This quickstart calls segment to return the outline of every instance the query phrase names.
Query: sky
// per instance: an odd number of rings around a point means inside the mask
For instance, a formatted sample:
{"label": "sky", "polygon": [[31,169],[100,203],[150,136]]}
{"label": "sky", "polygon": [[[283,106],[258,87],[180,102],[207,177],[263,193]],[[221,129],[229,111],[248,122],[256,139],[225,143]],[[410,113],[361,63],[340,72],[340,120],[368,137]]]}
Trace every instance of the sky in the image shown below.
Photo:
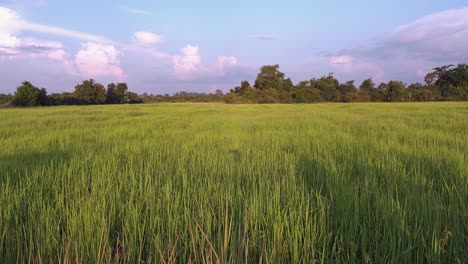
{"label": "sky", "polygon": [[112,0],[88,0],[74,1],[52,0],[0,0],[0,93],[11,93],[24,79],[32,82],[35,86],[48,88],[49,93],[71,91],[83,80],[92,78],[106,85],[111,82],[127,82],[131,91],[162,94],[180,91],[213,92],[217,89],[228,91],[243,80],[254,81],[261,65],[279,64],[281,69],[294,83],[332,73],[341,81],[356,80],[357,84],[371,76],[376,83],[399,79],[408,83],[423,82],[425,74],[438,65],[468,63],[468,0],[392,0],[356,0],[352,1],[330,0],[253,1],[201,0],[196,1],[142,0],[136,1]]}

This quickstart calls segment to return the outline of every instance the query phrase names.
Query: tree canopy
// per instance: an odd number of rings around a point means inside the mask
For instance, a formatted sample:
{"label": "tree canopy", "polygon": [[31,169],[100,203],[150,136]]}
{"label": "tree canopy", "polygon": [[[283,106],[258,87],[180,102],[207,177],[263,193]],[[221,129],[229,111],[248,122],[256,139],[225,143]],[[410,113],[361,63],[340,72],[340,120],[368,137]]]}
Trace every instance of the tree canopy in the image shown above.
{"label": "tree canopy", "polygon": [[305,103],[328,102],[414,102],[437,101],[468,101],[468,65],[464,64],[454,65],[447,65],[435,68],[424,77],[425,84],[415,83],[407,85],[403,82],[394,80],[376,85],[371,78],[364,80],[357,88],[354,80],[341,82],[331,73],[321,77],[300,81],[295,85],[280,69],[279,64],[262,66],[252,86],[249,81],[245,80],[225,94],[219,89],[212,93],[178,92],[172,95],[150,95],[145,92],[142,96],[130,91],[127,83],[111,83],[107,85],[107,89],[101,84],[93,80],[86,80],[76,86],[73,92],[56,93],[48,95],[45,88],[39,89],[26,80],[18,87],[14,95],[0,94],[0,105],[11,103],[16,106],[65,105],[88,104],[113,104],[155,102],[214,102],[241,103]]}

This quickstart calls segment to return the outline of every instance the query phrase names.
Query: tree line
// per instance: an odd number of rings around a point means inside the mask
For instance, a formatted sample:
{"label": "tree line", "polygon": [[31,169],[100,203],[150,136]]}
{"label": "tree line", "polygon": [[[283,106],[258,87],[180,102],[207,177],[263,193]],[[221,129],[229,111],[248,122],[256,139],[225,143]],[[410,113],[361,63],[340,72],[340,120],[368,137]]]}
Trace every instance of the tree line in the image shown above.
{"label": "tree line", "polygon": [[306,103],[329,102],[416,102],[439,101],[468,101],[468,65],[464,64],[437,67],[424,78],[426,84],[416,83],[408,85],[400,81],[391,81],[377,85],[371,78],[364,80],[357,88],[355,81],[339,82],[332,74],[300,82],[296,85],[279,70],[279,65],[266,65],[261,67],[253,86],[247,81],[242,81],[240,85],[232,89],[225,95],[220,89],[212,93],[178,92],[172,95],[156,95],[144,93],[140,95],[130,92],[126,83],[108,84],[106,89],[103,85],[92,80],[87,80],[76,86],[74,92],[48,94],[46,88],[38,88],[26,81],[19,86],[14,94],[0,94],[0,105],[29,106],[72,105],[107,104],[142,103],[175,102],[215,102],[238,103]]}
{"label": "tree line", "polygon": [[266,65],[261,68],[253,86],[247,81],[242,81],[240,85],[231,90],[225,97],[225,101],[229,103],[304,103],[327,102],[415,102],[438,101],[468,101],[468,65],[464,64],[449,65],[436,68],[425,76],[425,84],[415,83],[408,85],[400,81],[390,81],[386,83],[381,83],[377,86],[371,78],[365,80],[357,87],[354,80],[341,83],[331,74],[318,78],[302,81],[296,85],[279,70],[279,65]]}
{"label": "tree line", "polygon": [[76,86],[74,92],[68,93],[70,92],[48,94],[46,88],[38,88],[29,82],[25,81],[17,88],[14,95],[0,95],[0,104],[10,103],[14,106],[30,107],[31,106],[45,106],[68,105],[83,105],[106,104],[143,103],[141,97],[137,94],[128,90],[128,85],[125,83],[112,83],[108,84],[107,89],[102,84],[98,83],[92,79],[83,81],[82,83]]}

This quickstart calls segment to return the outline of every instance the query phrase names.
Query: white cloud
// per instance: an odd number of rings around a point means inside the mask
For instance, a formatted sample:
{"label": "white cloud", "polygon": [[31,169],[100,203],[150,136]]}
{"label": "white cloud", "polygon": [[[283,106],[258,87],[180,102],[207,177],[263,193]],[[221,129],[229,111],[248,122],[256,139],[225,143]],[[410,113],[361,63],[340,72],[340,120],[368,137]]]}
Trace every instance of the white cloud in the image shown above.
{"label": "white cloud", "polygon": [[232,56],[218,56],[217,60],[216,67],[219,73],[223,75],[224,74],[232,68],[238,65],[238,61],[236,57]]}
{"label": "white cloud", "polygon": [[412,23],[400,26],[394,29],[389,35],[385,37],[378,43],[382,48],[388,49],[396,49],[400,48],[409,55],[433,58],[442,57],[448,57],[454,59],[461,59],[464,55],[468,53],[468,7],[444,11],[426,16]]}
{"label": "white cloud", "polygon": [[119,80],[125,79],[125,75],[123,70],[121,69],[120,64],[119,57],[120,53],[114,46],[90,42],[82,44],[81,48],[76,55],[74,61],[79,71],[83,77],[88,78],[94,78],[102,76],[108,76],[117,78]]}
{"label": "white cloud", "polygon": [[64,61],[66,58],[66,54],[64,50],[54,50],[56,51],[52,51],[47,54],[49,59],[60,61]]}
{"label": "white cloud", "polygon": [[20,20],[17,14],[8,8],[0,7],[0,54],[16,54],[15,48],[19,45],[20,40],[16,36],[18,30],[17,25]]}
{"label": "white cloud", "polygon": [[133,40],[135,43],[140,45],[147,46],[155,45],[161,42],[162,41],[162,37],[159,35],[155,34],[151,32],[140,31],[134,33]]}
{"label": "white cloud", "polygon": [[27,22],[23,22],[19,27],[23,30],[27,30],[35,32],[48,34],[61,36],[65,37],[74,38],[81,40],[105,43],[110,43],[111,41],[102,36],[94,35],[77,31],[62,28],[58,27]]}
{"label": "white cloud", "polygon": [[331,58],[330,61],[331,64],[343,64],[352,63],[353,61],[353,57],[349,56],[335,56]]}
{"label": "white cloud", "polygon": [[468,7],[458,9],[448,10],[429,15],[410,23],[399,26],[389,32],[366,45],[340,51],[329,57],[329,65],[337,74],[350,78],[365,77],[366,74],[374,77],[388,80],[395,79],[403,80],[407,82],[422,81],[425,74],[434,67],[446,64],[464,63],[468,52]]}
{"label": "white cloud", "polygon": [[183,79],[188,79],[193,78],[195,73],[199,72],[201,63],[201,57],[198,52],[199,52],[199,47],[197,46],[188,45],[181,49],[182,55],[178,55],[173,57],[173,63],[174,71],[176,78]]}
{"label": "white cloud", "polygon": [[358,80],[360,81],[369,78],[373,78],[375,81],[380,82],[384,81],[385,72],[378,64],[370,62],[364,61],[355,61],[349,56],[341,56],[341,58],[337,58],[330,60],[329,65],[336,73],[338,78],[344,80]]}
{"label": "white cloud", "polygon": [[29,22],[21,18],[17,13],[10,9],[5,7],[0,7],[0,46],[15,46],[17,39],[16,35],[22,31],[32,31],[37,33],[41,33],[79,39],[82,40],[89,41],[106,43],[110,43],[111,41],[101,36],[90,34],[58,27],[40,24]]}

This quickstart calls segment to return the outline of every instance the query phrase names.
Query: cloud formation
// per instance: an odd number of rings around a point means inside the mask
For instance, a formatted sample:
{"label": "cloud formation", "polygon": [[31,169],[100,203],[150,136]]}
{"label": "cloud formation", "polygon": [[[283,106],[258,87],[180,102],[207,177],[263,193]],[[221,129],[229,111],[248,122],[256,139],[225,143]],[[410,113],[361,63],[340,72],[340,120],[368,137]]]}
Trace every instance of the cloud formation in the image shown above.
{"label": "cloud formation", "polygon": [[81,48],[76,55],[74,61],[78,69],[82,76],[86,76],[86,78],[95,78],[105,76],[115,77],[118,81],[123,81],[125,78],[125,74],[120,65],[119,57],[120,53],[114,46],[90,42],[82,44]]}
{"label": "cloud formation", "polygon": [[151,32],[139,31],[134,33],[133,40],[136,44],[146,46],[152,46],[157,44],[161,42],[162,40],[162,36],[159,35]]}
{"label": "cloud formation", "polygon": [[399,26],[384,35],[377,38],[367,45],[342,50],[330,56],[328,65],[339,74],[349,77],[353,75],[363,79],[365,73],[376,79],[400,79],[410,82],[421,81],[425,74],[434,67],[446,64],[466,62],[468,51],[468,7],[458,9],[448,10],[426,16],[411,23]]}
{"label": "cloud formation", "polygon": [[176,78],[184,80],[188,79],[192,79],[196,77],[195,75],[200,71],[201,60],[201,56],[199,54],[199,47],[190,44],[181,49],[181,55],[177,55],[173,57],[173,61],[174,73]]}
{"label": "cloud formation", "polygon": [[[62,75],[70,77],[81,76],[81,78],[93,78],[101,76],[106,76],[116,78],[119,80],[125,79],[125,75],[119,64],[120,64],[119,57],[120,53],[115,46],[106,43],[111,42],[105,38],[93,35],[51,26],[47,26],[39,24],[31,23],[23,19],[15,12],[8,8],[0,7],[0,59],[8,60],[10,64],[23,62],[27,59],[29,65],[42,65],[42,69],[52,69],[55,73],[58,69],[62,69]],[[81,40],[92,40],[81,45],[81,49],[77,51],[74,59],[69,57],[62,42],[19,36],[24,31],[32,31],[49,35],[57,35],[75,38]]]}

